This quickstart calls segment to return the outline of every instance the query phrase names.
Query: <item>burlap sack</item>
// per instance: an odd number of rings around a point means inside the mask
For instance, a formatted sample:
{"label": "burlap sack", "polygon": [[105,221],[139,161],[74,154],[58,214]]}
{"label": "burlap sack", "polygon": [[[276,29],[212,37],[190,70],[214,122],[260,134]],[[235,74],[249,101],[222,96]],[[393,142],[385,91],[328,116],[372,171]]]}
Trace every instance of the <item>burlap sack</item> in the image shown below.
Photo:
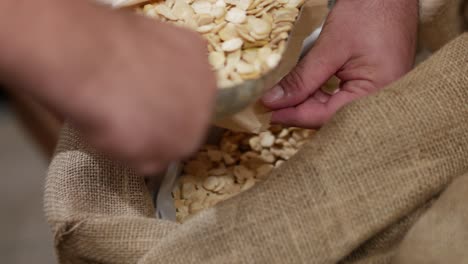
{"label": "burlap sack", "polygon": [[397,254],[393,261],[397,264],[431,264],[442,263],[459,264],[468,263],[468,206],[466,206],[468,199],[468,173],[454,181],[434,204],[430,210],[418,220],[408,233],[401,244]]}
{"label": "burlap sack", "polygon": [[242,194],[200,214],[183,225],[155,219],[151,200],[143,181],[132,170],[103,158],[88,147],[70,126],[64,129],[56,154],[51,164],[45,189],[45,211],[55,237],[55,246],[61,263],[317,263],[389,263],[406,232],[452,180],[468,171],[468,34],[464,34],[404,78],[378,94],[353,103],[338,113],[297,156],[276,171],[263,183]]}

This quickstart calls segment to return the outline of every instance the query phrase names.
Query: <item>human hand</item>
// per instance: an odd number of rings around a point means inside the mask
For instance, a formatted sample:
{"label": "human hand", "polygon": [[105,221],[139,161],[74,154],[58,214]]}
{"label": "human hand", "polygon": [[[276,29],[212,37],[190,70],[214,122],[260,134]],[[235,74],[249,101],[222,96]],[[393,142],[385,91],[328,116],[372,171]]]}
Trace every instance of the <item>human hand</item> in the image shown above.
{"label": "human hand", "polygon": [[[334,8],[329,15],[319,38],[314,46],[289,75],[284,78],[278,85],[264,95],[262,102],[269,108],[273,110],[272,122],[301,127],[314,128],[320,127],[334,115],[343,106],[357,99],[375,92],[407,73],[413,67],[416,46],[418,15],[418,0],[379,1],[375,0],[338,0]],[[319,88],[335,74],[341,81],[338,92],[332,95],[325,93]]]}
{"label": "human hand", "polygon": [[[78,124],[91,142],[105,152],[129,162],[143,173],[152,173],[165,167],[168,162],[184,158],[196,150],[203,137],[211,117],[211,113],[216,87],[215,79],[207,60],[206,44],[196,33],[133,16],[127,16],[127,27],[123,26],[115,40],[121,42],[115,52],[107,62],[100,67],[105,70],[94,76],[83,86],[88,92],[71,113],[72,121]],[[81,110],[88,107],[86,114]]]}
{"label": "human hand", "polygon": [[[75,127],[79,129],[92,145],[109,156],[123,161],[135,167],[142,173],[152,173],[164,168],[167,163],[184,158],[196,150],[204,135],[210,121],[216,86],[215,77],[208,62],[206,44],[198,34],[184,29],[144,18],[128,12],[118,12],[90,5],[80,1],[62,1],[71,7],[62,6],[60,18],[43,18],[42,24],[60,24],[52,29],[35,28],[43,33],[34,40],[34,51],[28,59],[28,66],[10,64],[9,70],[16,69],[15,75],[22,77],[13,84],[20,84],[56,112],[67,118]],[[31,47],[21,42],[17,46]],[[18,51],[16,58],[20,58],[22,53]]]}

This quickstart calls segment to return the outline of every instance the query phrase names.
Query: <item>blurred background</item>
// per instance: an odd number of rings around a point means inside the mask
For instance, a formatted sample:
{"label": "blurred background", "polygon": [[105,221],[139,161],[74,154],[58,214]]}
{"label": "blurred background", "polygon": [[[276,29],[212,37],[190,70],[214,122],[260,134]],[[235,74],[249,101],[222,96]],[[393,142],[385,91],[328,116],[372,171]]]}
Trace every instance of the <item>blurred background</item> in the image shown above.
{"label": "blurred background", "polygon": [[27,104],[19,108],[17,101],[8,99],[4,90],[0,86],[0,163],[2,184],[0,184],[0,257],[0,263],[56,263],[53,248],[52,235],[46,222],[43,211],[43,188],[48,162],[48,157],[45,145],[37,142],[31,133],[27,133],[20,116],[21,109],[28,108]]}

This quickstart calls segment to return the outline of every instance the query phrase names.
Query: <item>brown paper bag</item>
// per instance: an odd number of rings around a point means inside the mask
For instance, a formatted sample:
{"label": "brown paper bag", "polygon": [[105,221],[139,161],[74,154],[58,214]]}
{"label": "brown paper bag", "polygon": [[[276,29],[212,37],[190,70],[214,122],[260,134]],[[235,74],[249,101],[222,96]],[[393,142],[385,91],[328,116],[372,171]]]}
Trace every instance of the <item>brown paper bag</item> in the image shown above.
{"label": "brown paper bag", "polygon": [[[263,88],[259,90],[265,91],[271,88],[292,70],[299,60],[304,40],[311,35],[313,31],[320,27],[325,18],[328,13],[327,1],[323,0],[307,0],[302,8],[300,15],[289,38],[287,47],[278,66],[257,81]],[[258,133],[268,128],[271,116],[268,110],[259,103],[249,106],[241,112],[220,120],[215,121],[214,125],[236,131]]]}

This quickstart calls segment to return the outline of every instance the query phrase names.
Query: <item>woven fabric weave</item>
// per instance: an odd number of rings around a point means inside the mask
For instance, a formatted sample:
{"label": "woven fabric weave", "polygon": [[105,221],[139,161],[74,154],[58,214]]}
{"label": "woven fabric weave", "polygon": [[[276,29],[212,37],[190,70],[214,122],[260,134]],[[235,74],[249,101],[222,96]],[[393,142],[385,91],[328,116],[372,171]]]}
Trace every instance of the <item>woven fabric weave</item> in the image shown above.
{"label": "woven fabric weave", "polygon": [[338,263],[389,263],[405,234],[451,181],[468,171],[468,34],[464,34],[448,45],[405,77],[377,94],[353,103],[337,113],[334,119],[320,130],[313,141],[282,167],[273,172],[267,180],[248,191],[201,213],[182,225],[155,219],[151,199],[143,180],[130,169],[100,156],[87,146],[74,129],[68,126],[64,129],[57,151],[50,166],[45,191],[45,211],[55,237],[55,246],[61,263]]}

